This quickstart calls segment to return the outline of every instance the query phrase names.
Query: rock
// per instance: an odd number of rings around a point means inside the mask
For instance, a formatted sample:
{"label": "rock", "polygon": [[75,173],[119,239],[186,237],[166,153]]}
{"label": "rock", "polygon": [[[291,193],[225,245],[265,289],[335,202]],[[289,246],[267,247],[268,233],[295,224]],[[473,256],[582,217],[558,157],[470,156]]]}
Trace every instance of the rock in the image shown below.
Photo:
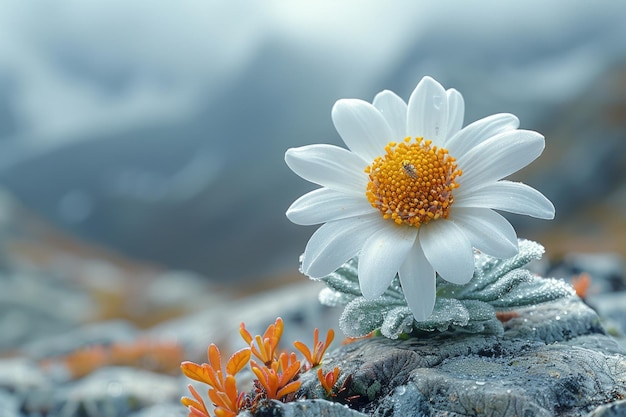
{"label": "rock", "polygon": [[567,277],[574,276],[584,273],[588,274],[591,278],[591,286],[589,290],[589,295],[593,295],[611,292],[626,290],[626,262],[622,254],[614,252],[588,253],[580,253],[570,252],[563,256],[563,259],[551,268],[550,275]]}
{"label": "rock", "polygon": [[314,417],[364,417],[365,414],[355,411],[344,405],[320,399],[315,399],[304,401],[297,401],[288,403],[284,403],[277,401],[269,401],[265,404],[261,405],[255,413],[251,413],[246,411],[239,414],[240,417],[250,417],[253,415],[257,417],[297,417],[301,416]]}
{"label": "rock", "polygon": [[604,333],[599,317],[595,312],[576,297],[553,303],[547,303],[518,310],[514,312],[519,316],[511,319],[504,324],[508,337],[535,340],[539,340],[545,343],[561,342],[582,335]]}
{"label": "rock", "polygon": [[55,403],[53,409],[53,415],[72,417],[76,416],[95,417],[109,417],[126,416],[143,409],[161,404],[171,404],[179,401],[183,387],[178,378],[132,368],[120,367],[108,367],[96,371],[86,377],[71,384],[65,385],[55,393]]}
{"label": "rock", "polygon": [[616,341],[626,350],[626,291],[620,292],[600,294],[588,297],[586,301],[596,310],[602,319],[603,325],[609,334],[616,338]]}
{"label": "rock", "polygon": [[615,336],[619,336],[624,337],[626,334],[626,291],[620,292],[601,294],[588,297],[587,301],[598,313],[602,318],[605,326],[609,332]]}
{"label": "rock", "polygon": [[588,415],[588,417],[623,417],[626,413],[626,400],[621,400],[608,405],[604,405],[599,407]]}
{"label": "rock", "polygon": [[16,271],[1,271],[0,279],[0,353],[16,349],[27,343],[74,328],[78,324],[94,317],[93,302],[86,295],[76,288],[68,285],[61,280],[41,274]]}
{"label": "rock", "polygon": [[318,327],[323,334],[338,321],[338,311],[322,305],[318,302],[318,294],[323,285],[322,283],[305,280],[303,282],[256,294],[252,296],[235,299],[227,293],[215,294],[215,301],[209,304],[203,311],[172,319],[155,326],[144,333],[148,338],[156,340],[175,340],[185,347],[189,360],[198,361],[206,361],[207,347],[212,343],[216,343],[222,348],[233,351],[246,346],[238,332],[240,323],[244,322],[252,334],[260,334],[279,316],[283,318],[285,326],[282,340],[288,341],[301,340],[306,343],[310,342],[314,327]]}
{"label": "rock", "polygon": [[49,383],[46,376],[39,368],[35,361],[25,358],[15,357],[17,358],[10,358],[0,359],[0,388],[19,395],[25,392],[33,390],[40,389]]}
{"label": "rock", "polygon": [[0,417],[20,417],[19,410],[19,404],[16,398],[12,395],[5,391],[0,390]]}
{"label": "rock", "polygon": [[[517,311],[512,319],[506,322],[504,336],[483,335],[441,334],[425,339],[393,340],[380,337],[360,340],[340,348],[327,356],[324,362],[325,371],[337,366],[341,369],[339,385],[347,389],[334,398],[367,415],[382,416],[427,415],[434,416],[583,416],[600,406],[612,403],[626,397],[626,352],[610,337],[606,335],[595,312],[576,297],[565,302],[550,303]],[[316,375],[310,372],[303,375],[302,391],[308,398],[323,397]]]}
{"label": "rock", "polygon": [[46,337],[43,337],[33,342],[27,344],[21,349],[22,353],[30,357],[38,359],[45,359],[68,354],[74,352],[79,349],[95,345],[102,345],[107,346],[114,343],[128,343],[136,340],[139,336],[139,331],[131,322],[124,320],[113,320],[84,325],[70,330]]}
{"label": "rock", "polygon": [[130,414],[129,417],[188,417],[188,410],[184,407],[178,401],[175,403],[159,404],[144,408],[138,412]]}
{"label": "rock", "polygon": [[[25,414],[30,416],[32,411],[37,415],[44,414],[51,409],[52,399],[52,394],[55,387],[51,380],[46,375],[38,366],[37,362],[30,359],[15,357],[0,360],[0,389],[6,390],[14,400],[8,403],[4,399],[0,399],[0,405],[11,409],[15,404],[16,410],[22,410]],[[18,413],[16,416],[23,415]],[[0,416],[4,417],[1,413]]]}

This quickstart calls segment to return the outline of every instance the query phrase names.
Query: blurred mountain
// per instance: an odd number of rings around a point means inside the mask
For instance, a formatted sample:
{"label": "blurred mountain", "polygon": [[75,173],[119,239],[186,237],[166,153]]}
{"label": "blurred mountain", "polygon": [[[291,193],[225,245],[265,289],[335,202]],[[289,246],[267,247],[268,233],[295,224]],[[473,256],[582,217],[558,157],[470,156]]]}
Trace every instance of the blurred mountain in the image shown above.
{"label": "blurred mountain", "polygon": [[[78,138],[36,148],[34,142],[24,143],[15,138],[20,124],[12,114],[10,105],[20,92],[0,69],[0,135],[4,134],[0,183],[29,208],[78,237],[113,248],[129,256],[162,264],[169,268],[195,270],[216,280],[227,281],[265,277],[297,266],[297,259],[314,229],[292,225],[283,214],[293,200],[314,186],[300,179],[285,166],[282,155],[287,148],[312,143],[342,144],[330,121],[330,108],[339,97],[356,97],[369,100],[381,89],[392,89],[406,98],[418,80],[426,73],[463,93],[466,101],[466,124],[492,113],[511,112],[519,116],[523,127],[546,134],[547,153],[517,177],[544,192],[557,205],[557,223],[511,216],[521,236],[532,237],[617,192],[623,186],[624,118],[620,116],[625,95],[623,85],[626,28],[618,11],[626,11],[616,3],[606,8],[552,8],[544,15],[523,9],[527,20],[514,18],[520,9],[498,9],[494,20],[486,12],[446,22],[447,14],[430,11],[420,18],[424,25],[393,27],[404,43],[380,46],[376,41],[376,31],[369,32],[360,27],[358,33],[372,39],[371,48],[350,53],[351,38],[337,35],[315,38],[268,29],[254,44],[240,68],[212,81],[210,92],[200,85],[191,111],[182,111],[174,117],[157,116],[146,121],[113,128],[99,125],[78,133]],[[113,96],[133,88],[138,69],[123,61],[111,72],[70,47],[48,51],[60,69],[92,83]],[[420,8],[414,7],[407,12],[420,17]],[[158,65],[148,73],[159,75]]]}

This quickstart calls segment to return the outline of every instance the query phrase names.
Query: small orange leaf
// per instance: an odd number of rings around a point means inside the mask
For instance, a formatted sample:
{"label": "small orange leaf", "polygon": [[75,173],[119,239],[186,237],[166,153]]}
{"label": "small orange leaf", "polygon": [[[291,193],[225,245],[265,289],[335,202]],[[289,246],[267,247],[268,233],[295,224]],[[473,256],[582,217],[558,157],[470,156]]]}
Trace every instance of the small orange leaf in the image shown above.
{"label": "small orange leaf", "polygon": [[280,399],[284,397],[289,394],[293,393],[299,389],[301,385],[301,381],[293,381],[278,391],[277,396],[276,394],[276,399]]}
{"label": "small orange leaf", "polygon": [[195,401],[187,397],[183,397],[181,400],[182,403],[189,408],[190,406],[190,416],[191,414],[191,408],[194,408],[200,411],[201,410],[204,414],[208,416],[208,412],[205,404],[202,398],[194,387],[189,383],[188,388],[195,399]]}
{"label": "small orange leaf", "polygon": [[281,317],[278,317],[275,322],[273,334],[276,339],[276,343],[278,343],[278,342],[282,336],[284,328],[284,323]]}
{"label": "small orange leaf", "polygon": [[238,396],[238,392],[237,390],[235,377],[231,375],[227,375],[225,382],[224,388],[224,392],[228,397],[231,404],[230,409],[235,411]]}
{"label": "small orange leaf", "polygon": [[220,407],[219,407],[214,410],[214,412],[216,417],[236,417],[237,415],[237,413],[231,411]]}
{"label": "small orange leaf", "polygon": [[298,361],[294,361],[288,368],[283,370],[282,372],[281,379],[282,381],[286,382],[292,379],[299,373],[300,369],[300,362]]}
{"label": "small orange leaf", "polygon": [[328,348],[328,347],[332,342],[334,340],[335,334],[333,329],[329,329],[327,333],[327,334],[325,342],[325,347]]}
{"label": "small orange leaf", "polygon": [[[262,369],[255,365],[251,365],[251,368],[253,372],[256,376],[258,380],[261,384],[265,384],[266,380],[266,375]],[[252,360],[251,363],[253,362]]]}
{"label": "small orange leaf", "polygon": [[249,332],[245,327],[245,325],[242,321],[240,324],[240,334],[244,340],[248,345],[252,343],[253,339],[251,334]]}
{"label": "small orange leaf", "polygon": [[221,369],[221,357],[220,352],[218,348],[215,344],[212,343],[209,347],[208,350],[208,354],[207,354],[209,361],[210,364],[213,369],[217,370]]}
{"label": "small orange leaf", "polygon": [[190,361],[185,361],[181,363],[181,370],[184,375],[191,379],[195,380],[199,382],[209,383],[209,381],[212,381],[212,375],[208,375],[210,371],[207,368]]}
{"label": "small orange leaf", "polygon": [[226,373],[229,375],[234,375],[241,371],[249,362],[251,356],[251,352],[250,348],[244,348],[234,353],[229,359],[226,366]]}
{"label": "small orange leaf", "polygon": [[293,344],[296,349],[302,353],[302,354],[309,364],[312,364],[313,361],[311,352],[309,348],[304,343],[299,341],[295,341]]}
{"label": "small orange leaf", "polygon": [[181,400],[182,405],[186,407],[193,407],[197,409],[198,409],[202,408],[201,404],[192,399],[188,397],[182,397]]}
{"label": "small orange leaf", "polygon": [[227,396],[223,392],[213,389],[209,389],[208,394],[209,398],[213,404],[213,405],[217,407],[221,407],[226,409],[230,409],[229,401]]}
{"label": "small orange leaf", "polygon": [[210,417],[209,414],[202,411],[192,406],[190,407],[189,408],[189,412],[188,417]]}

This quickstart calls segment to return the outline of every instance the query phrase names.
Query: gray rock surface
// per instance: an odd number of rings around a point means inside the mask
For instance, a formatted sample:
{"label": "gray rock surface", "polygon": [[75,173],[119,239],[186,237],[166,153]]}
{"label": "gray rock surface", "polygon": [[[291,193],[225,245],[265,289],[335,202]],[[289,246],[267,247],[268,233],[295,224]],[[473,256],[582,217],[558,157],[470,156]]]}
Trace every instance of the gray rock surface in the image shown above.
{"label": "gray rock surface", "polygon": [[[392,340],[380,337],[360,340],[352,344],[344,346],[326,357],[324,370],[339,366],[342,371],[339,384],[343,384],[348,390],[336,398],[368,415],[383,416],[427,415],[434,416],[585,416],[592,412],[605,413],[594,409],[621,400],[626,394],[626,356],[615,340],[606,335],[595,312],[576,298],[565,302],[551,303],[517,311],[518,316],[506,322],[504,336],[466,335],[436,335],[428,339]],[[308,398],[322,396],[314,374],[303,376],[303,388]]]}
{"label": "gray rock surface", "polygon": [[611,335],[619,337],[623,340],[626,335],[626,292],[617,292],[613,293],[604,293],[588,297],[587,301],[598,313],[602,317],[604,326]]}
{"label": "gray rock surface", "polygon": [[[69,285],[61,279],[50,275],[19,271],[0,271],[0,352],[19,348],[23,343],[30,342],[35,337],[41,338],[69,331],[82,322],[89,319],[93,316],[93,303],[85,294],[75,287]],[[66,302],[69,298],[73,302]]]}
{"label": "gray rock surface", "polygon": [[6,392],[0,390],[0,417],[20,417],[19,410],[19,405],[17,399],[13,396]]}
{"label": "gray rock surface", "polygon": [[183,387],[178,378],[137,369],[124,367],[108,367],[97,370],[81,380],[55,391],[51,404],[52,414],[61,417],[68,417],[85,415],[91,417],[109,417],[126,416],[146,408],[165,403],[176,403],[180,398],[180,392]]}
{"label": "gray rock surface", "polygon": [[298,416],[323,417],[353,417],[366,416],[362,413],[351,409],[348,406],[319,399],[311,399],[313,400],[290,402],[292,403],[284,403],[277,401],[269,401],[261,406],[254,414],[246,411],[239,414],[240,417],[263,416],[300,417]]}

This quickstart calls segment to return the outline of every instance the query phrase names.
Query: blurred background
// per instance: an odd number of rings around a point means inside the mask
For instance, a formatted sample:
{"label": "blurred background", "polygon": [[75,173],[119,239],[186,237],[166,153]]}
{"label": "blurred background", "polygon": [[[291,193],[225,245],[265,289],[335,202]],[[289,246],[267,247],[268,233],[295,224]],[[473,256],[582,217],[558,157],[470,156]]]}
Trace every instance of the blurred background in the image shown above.
{"label": "blurred background", "polygon": [[[286,341],[309,339],[313,327],[337,327],[337,313],[321,307],[315,298],[319,285],[298,274],[298,258],[315,228],[292,225],[283,214],[294,199],[316,187],[289,171],[283,159],[286,148],[315,143],[343,145],[329,118],[333,103],[340,98],[372,99],[377,92],[389,88],[406,99],[425,74],[465,95],[465,124],[494,113],[509,112],[519,116],[522,128],[540,131],[546,138],[546,150],[540,158],[513,178],[539,189],[556,204],[554,222],[507,214],[520,236],[537,240],[547,248],[542,274],[569,279],[584,271],[592,276],[591,293],[625,289],[626,223],[626,3],[620,0],[587,2],[528,0],[523,2],[479,1],[262,1],[58,0],[53,2],[9,0],[0,2],[0,410],[16,410],[8,416],[100,416],[97,404],[107,404],[118,415],[131,415],[130,402],[146,412],[132,417],[185,415],[178,401],[186,388],[178,368],[182,359],[206,361],[206,346],[213,341],[225,350],[242,347],[236,330],[243,319],[253,333],[262,331],[279,314],[286,320]],[[159,414],[152,406],[166,402],[172,406]],[[129,370],[138,367],[160,376]]]}
{"label": "blurred background", "polygon": [[291,173],[282,160],[286,148],[313,143],[341,143],[329,116],[334,101],[345,96],[370,100],[381,89],[392,89],[406,99],[421,76],[431,75],[446,87],[459,89],[466,99],[466,123],[497,112],[514,112],[523,126],[546,134],[546,154],[516,177],[543,191],[557,206],[557,220],[550,222],[511,216],[521,236],[544,240],[552,256],[571,249],[625,251],[620,238],[605,235],[624,231],[626,91],[626,6],[622,1],[578,2],[532,0],[523,2],[380,2],[192,1],[184,2],[63,0],[54,3],[11,1],[0,4],[0,185],[26,211],[64,233],[136,259],[172,268],[195,271],[215,281],[238,281],[274,277],[296,269],[298,257],[314,229],[291,225],[283,213],[295,198],[314,187]]}

